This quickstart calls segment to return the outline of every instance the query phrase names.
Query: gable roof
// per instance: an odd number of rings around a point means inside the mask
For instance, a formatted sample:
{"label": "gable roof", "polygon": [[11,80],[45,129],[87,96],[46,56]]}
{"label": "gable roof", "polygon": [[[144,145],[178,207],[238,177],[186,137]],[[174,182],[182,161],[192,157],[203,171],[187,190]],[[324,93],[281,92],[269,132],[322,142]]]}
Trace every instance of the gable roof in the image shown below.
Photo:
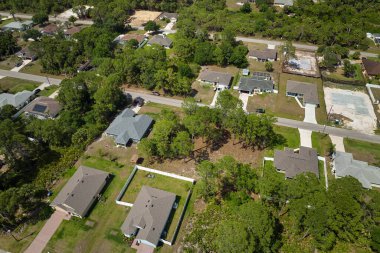
{"label": "gable roof", "polygon": [[231,85],[230,84],[232,79],[232,75],[228,73],[223,72],[211,71],[210,71],[206,69],[201,72],[198,78],[199,79],[202,81],[210,82],[211,83],[215,83],[227,86]]}
{"label": "gable roof", "polygon": [[341,152],[337,151],[335,155],[334,162],[334,166],[335,172],[337,177],[351,176],[357,179],[361,183],[363,187],[368,189],[372,188],[372,184],[380,185],[380,167],[370,166],[367,162],[359,161],[354,159],[352,154],[350,153]]}
{"label": "gable roof", "polygon": [[37,58],[37,53],[29,47],[25,47],[23,48],[19,51],[16,54],[16,56],[24,58],[28,58],[33,59]]}
{"label": "gable roof", "polygon": [[301,94],[302,94],[304,103],[317,104],[319,104],[318,93],[316,84],[301,82],[290,80],[287,81],[286,92]]}
{"label": "gable roof", "polygon": [[74,26],[70,28],[65,31],[64,34],[68,36],[71,36],[81,31],[83,27],[79,26]]}
{"label": "gable roof", "polygon": [[74,213],[82,217],[86,215],[96,197],[101,191],[104,186],[109,175],[107,172],[102,171],[92,168],[84,166],[80,166],[74,174],[69,180],[51,204],[53,207],[57,206],[69,212]]}
{"label": "gable roof", "polygon": [[173,207],[176,198],[175,194],[147,186],[143,186],[136,199],[135,202],[121,228],[122,232],[126,235],[133,235],[138,228],[136,239],[148,241],[150,243],[157,246]]}
{"label": "gable roof", "polygon": [[106,134],[111,135],[115,137],[115,141],[117,144],[126,145],[131,139],[135,141],[139,141],[145,134],[151,125],[153,121],[153,119],[147,115],[135,115],[135,112],[129,108],[126,108],[122,113],[118,115],[106,130]]}
{"label": "gable roof", "polygon": [[116,40],[120,42],[126,42],[130,40],[135,39],[139,44],[145,40],[146,38],[146,36],[145,35],[137,34],[123,34],[125,35],[120,35]]}
{"label": "gable roof", "polygon": [[314,149],[302,146],[301,146],[297,154],[294,149],[289,148],[285,148],[284,151],[275,150],[274,159],[274,164],[277,170],[284,171],[287,178],[292,178],[299,174],[309,172],[314,173],[319,179],[318,160],[317,151]]}
{"label": "gable roof", "polygon": [[40,31],[43,33],[48,34],[52,34],[56,33],[59,29],[59,27],[55,24],[50,24],[46,26]]}
{"label": "gable roof", "polygon": [[288,6],[293,6],[294,2],[293,0],[274,0],[274,4]]}
{"label": "gable roof", "polygon": [[366,59],[362,59],[363,65],[368,75],[372,75],[375,76],[380,74],[380,62],[370,60]]}
{"label": "gable roof", "polygon": [[267,90],[273,90],[274,85],[272,80],[263,80],[259,78],[251,77],[242,77],[239,82],[239,90],[253,92],[254,89]]}
{"label": "gable roof", "polygon": [[161,19],[165,18],[170,19],[178,19],[178,15],[179,17],[178,13],[172,13],[166,12],[162,12],[159,16],[158,18]]}
{"label": "gable roof", "polygon": [[277,59],[277,51],[274,49],[263,49],[265,50],[253,49],[255,50],[250,50],[248,54],[251,57],[255,57],[259,59],[269,60],[270,59]]}
{"label": "gable roof", "polygon": [[62,107],[59,103],[59,102],[52,98],[42,96],[35,99],[25,107],[25,112],[46,117],[48,117],[55,118],[58,114],[61,111]]}
{"label": "gable roof", "polygon": [[18,107],[26,102],[33,94],[33,92],[25,90],[15,94],[5,93],[1,93],[0,96],[0,107],[1,107],[8,104],[13,106],[17,108]]}
{"label": "gable roof", "polygon": [[170,47],[172,44],[173,43],[172,40],[165,36],[161,35],[156,35],[152,37],[148,42],[149,45],[157,44],[164,47]]}

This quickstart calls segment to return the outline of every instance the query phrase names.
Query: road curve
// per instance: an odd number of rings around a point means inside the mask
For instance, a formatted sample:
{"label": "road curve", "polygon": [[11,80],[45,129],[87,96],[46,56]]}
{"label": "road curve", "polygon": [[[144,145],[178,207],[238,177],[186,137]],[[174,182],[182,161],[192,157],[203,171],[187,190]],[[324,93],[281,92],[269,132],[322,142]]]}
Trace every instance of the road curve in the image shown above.
{"label": "road curve", "polygon": [[[358,140],[374,143],[380,144],[380,136],[361,133],[353,130],[339,128],[321,125],[319,124],[308,123],[301,121],[294,120],[283,118],[277,118],[277,125],[300,129],[304,129],[322,133],[331,134],[336,136],[345,137]],[[125,94],[129,94],[133,97],[141,97],[148,101],[156,103],[163,104],[176,107],[181,107],[183,101],[178,99],[174,99],[166,97],[160,96],[156,96],[140,92],[125,90]],[[207,105],[198,103],[198,105],[205,106]]]}
{"label": "road curve", "polygon": [[54,85],[58,85],[60,84],[62,80],[53,78],[49,78],[44,76],[35,75],[23,73],[10,71],[0,69],[0,76],[4,76],[22,79],[32,81],[43,83],[48,83]]}

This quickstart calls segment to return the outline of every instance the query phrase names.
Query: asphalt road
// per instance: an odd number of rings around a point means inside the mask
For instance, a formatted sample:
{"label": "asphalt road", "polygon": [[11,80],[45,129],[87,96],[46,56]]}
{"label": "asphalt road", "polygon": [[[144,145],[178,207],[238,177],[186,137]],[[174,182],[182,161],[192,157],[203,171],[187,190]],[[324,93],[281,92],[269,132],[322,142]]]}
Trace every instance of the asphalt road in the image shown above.
{"label": "asphalt road", "polygon": [[35,75],[17,72],[9,71],[0,69],[0,76],[4,76],[22,79],[32,81],[43,83],[48,83],[56,85],[58,85],[60,84],[62,80],[53,78],[48,78],[44,76]]}
{"label": "asphalt road", "polygon": [[[32,19],[33,15],[31,14],[26,14],[18,13],[14,15],[16,17],[24,19]],[[92,25],[93,23],[93,21],[91,20],[78,20],[74,23],[79,24],[88,25]],[[65,18],[58,18],[53,16],[49,16],[49,21],[59,21],[64,22],[69,20]],[[0,12],[0,16],[10,16],[12,15],[8,12]]]}
{"label": "asphalt road", "polygon": [[[244,37],[238,37],[240,36],[236,37],[236,40],[245,42],[249,42],[263,44],[270,44],[278,46],[282,45],[285,42],[281,41],[270,40],[264,39],[260,39]],[[297,48],[298,49],[304,50],[315,51],[318,49],[318,46],[313,45],[309,45],[297,43],[293,43],[293,46]],[[377,57],[377,54],[366,52],[361,52],[361,56],[368,57]],[[356,51],[350,50],[350,53],[354,53]]]}
{"label": "asphalt road", "polygon": [[[348,137],[348,138],[380,144],[380,136],[361,133],[353,130],[344,129],[317,124],[294,120],[283,118],[277,118],[277,125],[289,127],[294,128],[299,128],[333,135],[343,137]],[[133,97],[141,97],[148,101],[156,103],[163,104],[176,107],[181,107],[182,103],[182,100],[174,99],[161,96],[155,96],[150,94],[139,92],[126,90],[125,93],[129,94]],[[204,104],[200,104],[198,105],[205,106]]]}

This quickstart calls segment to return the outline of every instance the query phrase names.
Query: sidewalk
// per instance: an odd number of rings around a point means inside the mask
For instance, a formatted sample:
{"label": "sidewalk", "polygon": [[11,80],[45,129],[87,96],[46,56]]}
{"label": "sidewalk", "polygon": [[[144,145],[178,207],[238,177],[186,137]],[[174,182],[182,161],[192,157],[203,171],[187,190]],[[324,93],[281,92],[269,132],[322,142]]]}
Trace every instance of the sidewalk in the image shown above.
{"label": "sidewalk", "polygon": [[48,242],[54,234],[63,220],[64,219],[68,220],[70,217],[69,215],[63,212],[59,211],[55,211],[38,234],[31,244],[24,252],[25,253],[41,253],[47,244]]}

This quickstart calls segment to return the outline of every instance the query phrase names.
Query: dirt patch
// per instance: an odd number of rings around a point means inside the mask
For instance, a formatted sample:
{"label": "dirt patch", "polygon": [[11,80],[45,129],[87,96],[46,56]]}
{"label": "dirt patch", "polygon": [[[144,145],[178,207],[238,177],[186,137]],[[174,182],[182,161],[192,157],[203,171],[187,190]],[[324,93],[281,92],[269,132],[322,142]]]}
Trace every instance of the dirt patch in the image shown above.
{"label": "dirt patch", "polygon": [[143,26],[143,25],[149,21],[152,21],[158,18],[158,16],[160,16],[162,12],[148,11],[138,10],[140,11],[135,11],[134,15],[133,15],[129,18],[128,23],[133,27]]}
{"label": "dirt patch", "polygon": [[284,62],[283,68],[283,72],[300,75],[314,77],[320,77],[320,73],[319,71],[317,62],[316,57],[314,52],[301,51],[297,51],[295,52],[296,58],[291,59],[285,64]]}

